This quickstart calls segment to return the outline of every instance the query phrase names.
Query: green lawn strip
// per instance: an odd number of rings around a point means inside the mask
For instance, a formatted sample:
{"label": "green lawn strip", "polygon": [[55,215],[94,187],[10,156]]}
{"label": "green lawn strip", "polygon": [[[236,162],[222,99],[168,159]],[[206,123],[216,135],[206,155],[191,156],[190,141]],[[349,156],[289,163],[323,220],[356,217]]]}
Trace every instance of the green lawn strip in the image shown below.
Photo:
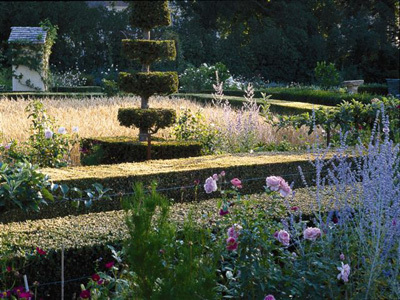
{"label": "green lawn strip", "polygon": [[[268,99],[267,103],[271,105],[270,110],[275,113],[288,114],[293,114],[307,112],[312,112],[313,109],[317,109],[320,107],[329,108],[333,107],[329,106],[317,104],[313,104],[304,102],[298,102],[281,100],[273,99]],[[173,96],[180,98],[184,98],[191,99],[205,103],[209,103],[213,100],[213,96],[210,94],[193,94],[188,93],[184,94],[174,94]],[[231,105],[236,106],[242,106],[246,100],[244,97],[234,96],[225,96],[224,99],[227,99]],[[263,103],[261,98],[254,98],[259,105]]]}

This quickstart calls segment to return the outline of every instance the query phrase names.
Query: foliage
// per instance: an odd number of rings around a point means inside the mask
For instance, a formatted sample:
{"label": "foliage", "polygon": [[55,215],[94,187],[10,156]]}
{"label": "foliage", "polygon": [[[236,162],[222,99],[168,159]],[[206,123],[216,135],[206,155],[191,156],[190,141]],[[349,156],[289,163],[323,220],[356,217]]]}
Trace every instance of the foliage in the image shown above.
{"label": "foliage", "polygon": [[103,85],[103,89],[104,93],[108,96],[107,97],[117,96],[120,91],[118,83],[112,80],[103,79],[102,81]]}
{"label": "foliage", "polygon": [[[212,89],[213,84],[219,80],[219,82],[224,82],[224,85],[226,85],[226,80],[231,76],[229,71],[223,63],[219,62],[213,65],[202,64],[199,68],[191,67],[186,69],[180,76],[180,88],[186,92],[197,92]],[[218,72],[218,80],[216,76],[216,72]]]}
{"label": "foliage", "polygon": [[148,99],[151,96],[155,94],[160,95],[168,95],[173,93],[178,90],[178,76],[176,72],[140,72],[132,74],[130,73],[121,72],[119,75],[119,84],[122,91],[135,94]]}
{"label": "foliage", "polygon": [[213,289],[215,278],[215,263],[216,257],[210,252],[205,255],[204,250],[213,247],[209,242],[212,237],[208,230],[197,228],[190,217],[181,230],[168,220],[169,212],[169,204],[167,199],[157,193],[153,184],[150,191],[146,193],[141,184],[134,184],[134,195],[124,200],[124,207],[128,213],[126,221],[129,229],[129,237],[125,244],[127,260],[130,269],[136,274],[136,289],[133,291],[137,297],[148,299],[190,298],[194,296],[207,299],[214,299]]}
{"label": "foliage", "polygon": [[386,96],[388,93],[388,88],[387,84],[371,83],[369,84],[364,84],[359,86],[358,88],[358,92],[361,93],[367,93],[371,94],[380,95]]}
{"label": "foliage", "polygon": [[317,65],[314,71],[315,71],[315,76],[318,84],[325,89],[333,87],[338,86],[340,82],[340,78],[339,73],[336,69],[335,65],[332,63],[328,64],[324,61],[322,62],[317,62]]}
{"label": "foliage", "polygon": [[175,60],[176,56],[176,49],[174,40],[165,40],[161,41],[151,40],[122,40],[123,52],[127,58],[133,60],[137,60],[143,65],[150,65],[155,62],[166,59],[171,60]]}
{"label": "foliage", "polygon": [[163,0],[161,1],[152,1],[152,3],[144,1],[131,2],[130,5],[131,12],[130,17],[130,25],[133,27],[137,27],[142,29],[149,30],[161,26],[168,26],[171,24],[170,11],[168,7],[168,0]]}
{"label": "foliage", "polygon": [[11,68],[0,68],[0,91],[7,91],[12,90],[12,73]]}
{"label": "foliage", "polygon": [[130,127],[136,127],[141,129],[152,134],[156,133],[160,129],[162,129],[170,126],[174,123],[176,118],[176,114],[174,110],[170,109],[145,109],[125,108],[121,108],[118,112],[118,119],[121,126]]}
{"label": "foliage", "polygon": [[40,205],[47,204],[47,201],[53,201],[54,199],[50,192],[50,183],[47,176],[38,171],[38,167],[27,162],[19,162],[14,165],[2,164],[0,166],[0,206],[2,209],[9,210],[10,208],[17,207],[26,211],[38,211]]}
{"label": "foliage", "polygon": [[215,152],[215,145],[214,145],[217,133],[218,133],[216,128],[207,122],[204,116],[200,110],[193,112],[189,109],[185,109],[179,113],[179,117],[174,126],[174,135],[176,140],[181,141],[197,141],[201,143],[202,147],[202,154],[211,154]]}

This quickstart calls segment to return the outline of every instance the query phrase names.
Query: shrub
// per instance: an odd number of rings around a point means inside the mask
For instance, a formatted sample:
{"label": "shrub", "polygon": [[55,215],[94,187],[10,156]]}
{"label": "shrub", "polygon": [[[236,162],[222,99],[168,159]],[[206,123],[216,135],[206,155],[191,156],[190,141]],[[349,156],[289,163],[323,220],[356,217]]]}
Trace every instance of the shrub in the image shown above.
{"label": "shrub", "polygon": [[102,79],[103,86],[103,90],[105,94],[109,97],[116,96],[120,91],[118,84],[118,83],[112,80]]}
{"label": "shrub", "polygon": [[71,87],[65,86],[61,86],[57,87],[54,87],[49,90],[52,92],[72,93],[101,93],[102,91],[101,87],[97,86],[75,86]]}
{"label": "shrub", "polygon": [[164,26],[168,26],[171,24],[170,11],[168,7],[168,1],[154,1],[150,2],[146,1],[134,1],[130,3],[130,25],[133,27],[137,27],[142,29],[149,30],[156,27]]}
{"label": "shrub", "polygon": [[335,65],[332,63],[328,64],[324,61],[322,62],[317,62],[317,65],[314,71],[315,71],[315,76],[317,81],[319,85],[325,88],[329,88],[331,87],[338,86],[340,82],[340,78],[339,73],[336,69]]}
{"label": "shrub", "polygon": [[175,40],[165,40],[161,41],[149,40],[122,40],[123,48],[123,52],[129,59],[134,60],[138,60],[143,65],[150,65],[155,62],[163,59],[174,60],[176,57]]}
{"label": "shrub", "polygon": [[386,96],[388,93],[388,88],[387,84],[372,83],[370,84],[364,84],[360,86],[359,85],[358,92],[361,93],[367,93],[371,94],[380,95]]}
{"label": "shrub", "polygon": [[[118,137],[116,138],[101,138],[83,139],[81,142],[81,148],[84,149],[81,155],[81,164],[86,165],[115,164],[129,162],[135,162],[144,161],[146,156],[147,146],[146,142],[140,142],[136,141],[131,138]],[[200,156],[202,153],[202,144],[196,141],[187,142],[163,141],[152,141],[151,154],[152,159],[163,159],[182,158]]]}

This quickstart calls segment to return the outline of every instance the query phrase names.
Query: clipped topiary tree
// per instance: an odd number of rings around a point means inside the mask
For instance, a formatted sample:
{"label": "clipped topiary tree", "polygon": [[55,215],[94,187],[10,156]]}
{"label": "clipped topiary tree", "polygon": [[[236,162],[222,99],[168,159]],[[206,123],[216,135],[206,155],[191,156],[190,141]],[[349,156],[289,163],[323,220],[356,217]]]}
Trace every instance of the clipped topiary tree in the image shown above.
{"label": "clipped topiary tree", "polygon": [[126,39],[122,40],[124,53],[128,59],[137,60],[142,64],[142,68],[141,72],[134,73],[120,72],[119,79],[120,90],[141,96],[141,108],[136,108],[120,109],[118,113],[118,120],[122,126],[131,127],[136,127],[140,129],[139,138],[140,141],[148,140],[148,160],[150,153],[151,137],[158,129],[169,127],[175,122],[176,116],[175,111],[167,109],[155,109],[149,108],[149,98],[153,95],[168,95],[178,91],[178,74],[175,72],[150,72],[150,65],[154,62],[167,59],[174,60],[176,56],[175,40],[150,40],[150,33],[151,29],[162,26],[169,26],[171,23],[170,12],[168,6],[168,1],[133,1],[129,3],[130,15],[130,22],[131,26],[140,28],[143,32],[143,39],[130,40]]}

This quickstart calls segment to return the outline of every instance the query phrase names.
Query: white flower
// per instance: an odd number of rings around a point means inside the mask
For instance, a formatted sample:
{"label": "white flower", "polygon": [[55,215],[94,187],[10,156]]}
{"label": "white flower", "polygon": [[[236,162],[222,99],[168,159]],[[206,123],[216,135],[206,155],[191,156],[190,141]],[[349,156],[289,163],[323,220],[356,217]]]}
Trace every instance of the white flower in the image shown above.
{"label": "white flower", "polygon": [[341,279],[345,282],[348,282],[348,278],[350,273],[350,266],[347,264],[344,265],[342,261],[341,263],[342,267],[337,267],[337,268],[340,272],[337,277],[338,280],[342,280]]}
{"label": "white flower", "polygon": [[53,133],[48,127],[44,132],[46,140],[47,139],[51,139],[53,137]]}
{"label": "white flower", "polygon": [[74,133],[78,133],[79,131],[79,127],[78,126],[74,126],[73,128],[72,126],[72,132]]}
{"label": "white flower", "polygon": [[65,127],[61,127],[58,129],[58,133],[61,134],[66,134],[67,133]]}

